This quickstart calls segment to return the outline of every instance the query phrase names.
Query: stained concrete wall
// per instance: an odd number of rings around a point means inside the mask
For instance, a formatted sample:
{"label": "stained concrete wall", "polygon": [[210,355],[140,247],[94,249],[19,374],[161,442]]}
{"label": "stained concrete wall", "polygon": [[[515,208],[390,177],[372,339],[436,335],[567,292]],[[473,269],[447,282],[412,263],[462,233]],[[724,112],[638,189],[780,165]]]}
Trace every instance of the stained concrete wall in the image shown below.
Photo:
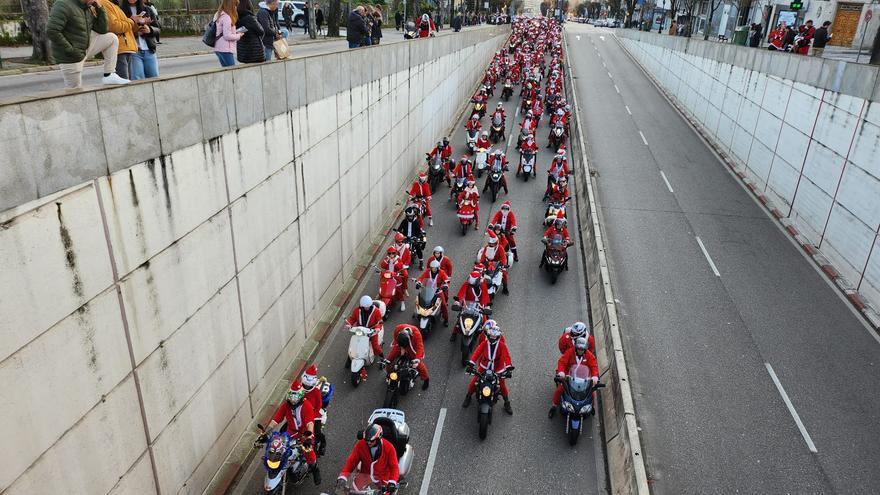
{"label": "stained concrete wall", "polygon": [[880,308],[880,250],[877,245],[880,228],[880,81],[877,67],[786,54],[710,42],[624,30],[617,34],[625,47],[698,124],[707,136],[737,167],[760,195],[765,196],[807,241],[820,250],[847,282],[874,308]]}
{"label": "stained concrete wall", "polygon": [[9,495],[43,493],[98,494],[201,493],[337,294],[362,249],[390,215],[426,151],[453,118],[456,108],[448,102],[466,100],[491,55],[507,37],[502,27],[414,42],[162,79],[128,86],[27,101],[0,108],[0,196],[5,210],[0,217],[0,492]]}

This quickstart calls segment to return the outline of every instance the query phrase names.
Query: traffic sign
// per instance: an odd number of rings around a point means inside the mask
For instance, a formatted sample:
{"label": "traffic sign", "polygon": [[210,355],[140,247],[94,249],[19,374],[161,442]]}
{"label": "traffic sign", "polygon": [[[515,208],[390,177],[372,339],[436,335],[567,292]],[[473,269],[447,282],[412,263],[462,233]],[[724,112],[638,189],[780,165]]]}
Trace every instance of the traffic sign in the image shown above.
{"label": "traffic sign", "polygon": [[873,10],[869,8],[866,12],[865,15],[865,22],[868,23],[872,18],[873,14]]}

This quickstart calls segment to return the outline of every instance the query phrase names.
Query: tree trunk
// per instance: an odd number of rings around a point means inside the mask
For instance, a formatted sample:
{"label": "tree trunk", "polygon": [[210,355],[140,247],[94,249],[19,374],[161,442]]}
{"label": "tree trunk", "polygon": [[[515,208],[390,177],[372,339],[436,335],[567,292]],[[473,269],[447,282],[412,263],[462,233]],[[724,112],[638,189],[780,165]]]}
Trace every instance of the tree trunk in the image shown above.
{"label": "tree trunk", "polygon": [[31,59],[37,61],[48,63],[54,63],[51,54],[47,33],[48,11],[48,4],[47,0],[23,0],[23,5],[25,9],[25,21],[32,37],[32,45],[33,49]]}
{"label": "tree trunk", "polygon": [[328,8],[327,25],[327,37],[339,37],[339,23],[341,15],[340,10],[340,0],[330,0]]}

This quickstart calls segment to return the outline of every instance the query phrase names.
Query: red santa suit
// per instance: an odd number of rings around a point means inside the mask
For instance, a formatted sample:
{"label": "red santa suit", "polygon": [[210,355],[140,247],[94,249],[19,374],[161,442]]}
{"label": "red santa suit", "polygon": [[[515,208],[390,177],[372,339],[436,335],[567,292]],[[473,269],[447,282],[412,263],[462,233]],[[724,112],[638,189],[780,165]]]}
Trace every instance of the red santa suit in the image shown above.
{"label": "red santa suit", "polygon": [[453,170],[453,175],[456,179],[461,178],[466,178],[472,175],[473,171],[473,164],[469,161],[461,161],[457,163]]}
{"label": "red santa suit", "polygon": [[496,114],[500,114],[500,118],[502,123],[506,122],[506,117],[505,113],[503,109],[496,109],[493,113],[491,118],[494,121]]}
{"label": "red santa suit", "polygon": [[402,300],[405,296],[405,292],[408,287],[408,270],[411,260],[411,254],[408,244],[398,245],[396,244],[392,246],[398,251],[398,256],[387,256],[380,262],[379,266],[381,270],[389,270],[395,273],[397,279],[398,293],[398,300]]}
{"label": "red santa suit", "polygon": [[361,439],[356,442],[344,465],[339,477],[347,480],[355,470],[359,471],[358,479],[362,475],[370,480],[356,480],[357,488],[362,490],[371,484],[383,486],[389,483],[397,484],[399,477],[399,470],[397,454],[393,445],[386,438],[381,438],[379,444],[375,449],[371,449],[366,440]]}
{"label": "red santa suit", "polygon": [[566,243],[570,243],[570,237],[569,232],[565,226],[560,229],[555,226],[556,225],[552,225],[547,229],[545,230],[543,238],[550,239],[554,235],[561,234]]}
{"label": "red santa suit", "polygon": [[[598,376],[598,367],[595,355],[588,350],[582,356],[577,356],[576,350],[572,347],[563,354],[559,359],[557,363],[557,374],[562,373],[567,375],[572,366],[577,365],[583,365],[589,368],[591,376]],[[558,406],[563,392],[563,386],[559,384],[553,396],[552,404]]]}
{"label": "red santa suit", "polygon": [[432,33],[436,32],[436,28],[433,19],[429,16],[427,14],[423,14],[420,18],[416,18],[415,23],[418,29],[419,37],[424,38],[429,37]]}
{"label": "red santa suit", "polygon": [[383,356],[384,354],[379,340],[378,331],[383,328],[383,319],[380,311],[378,307],[372,306],[365,311],[362,307],[356,306],[353,310],[351,314],[346,320],[346,324],[350,326],[361,326],[376,330],[376,331],[370,338],[370,343],[374,353],[377,356]]}
{"label": "red santa suit", "polygon": [[413,182],[409,192],[410,197],[417,199],[423,199],[425,206],[425,213],[428,217],[432,217],[429,198],[430,198],[432,194],[430,186],[427,182],[423,183],[417,180]]}
{"label": "red santa suit", "polygon": [[[489,232],[490,241],[494,240],[494,244],[487,244],[480,249],[477,256],[478,261],[485,266],[488,266],[490,262],[504,266],[507,264],[507,256],[505,251],[498,242],[498,239],[494,232]],[[507,270],[502,267],[502,283],[506,285],[507,283]]]}
{"label": "red santa suit", "polygon": [[570,194],[568,186],[560,187],[557,183],[553,183],[551,187],[549,197],[551,202],[563,203],[570,198]]}
{"label": "red santa suit", "polygon": [[[478,344],[471,357],[470,361],[480,373],[490,369],[497,374],[500,374],[512,365],[511,359],[506,344],[503,339],[499,339],[495,344],[491,343],[488,339],[484,339]],[[509,398],[508,390],[504,379],[499,379],[501,395],[505,398]],[[468,395],[474,394],[477,377],[473,376],[469,384],[467,391]]]}
{"label": "red santa suit", "polygon": [[471,119],[466,122],[466,126],[465,126],[467,130],[475,130],[479,132],[482,128],[481,122],[478,120]]}
{"label": "red santa suit", "polygon": [[452,277],[453,264],[450,258],[446,255],[442,255],[438,258],[432,254],[433,258],[440,262],[440,268],[448,277]]}
{"label": "red santa suit", "polygon": [[470,187],[468,186],[458,194],[457,203],[460,206],[465,200],[469,201],[474,209],[474,222],[475,230],[478,226],[479,222],[479,203],[480,193],[476,186]]}
{"label": "red santa suit", "polygon": [[445,271],[442,268],[443,264],[441,261],[441,268],[439,268],[436,274],[431,272],[431,268],[427,268],[418,278],[417,281],[424,284],[429,280],[433,281],[434,285],[437,289],[445,289],[440,291],[441,309],[441,315],[444,320],[448,320],[448,310],[447,305],[449,278]]}
{"label": "red santa suit", "polygon": [[479,149],[484,149],[489,150],[487,149],[491,148],[491,143],[487,136],[485,138],[481,135],[477,140],[475,144],[476,148]]}
{"label": "red santa suit", "polygon": [[[313,423],[318,416],[316,411],[310,401],[304,399],[297,407],[291,407],[290,402],[285,399],[278,408],[272,418],[275,423],[280,423],[284,420],[286,420],[287,433],[293,438],[302,440],[305,436],[308,425]],[[309,449],[304,454],[307,464],[314,465],[318,459],[313,449]]]}
{"label": "red santa suit", "polygon": [[510,201],[505,200],[502,205],[502,209],[498,210],[494,215],[491,221],[492,224],[500,224],[505,233],[505,236],[511,250],[516,257],[516,245],[513,231],[516,227],[516,219],[512,209],[505,211],[503,207],[506,206],[510,207]]}
{"label": "red santa suit", "polygon": [[470,285],[468,281],[465,281],[460,288],[456,297],[461,302],[462,306],[472,302],[476,302],[484,307],[490,305],[490,300],[487,287],[480,274],[479,284],[475,287]]}
{"label": "red santa suit", "polygon": [[[558,347],[562,355],[568,350],[574,348],[574,341],[578,338],[572,337],[568,331],[565,331],[560,337],[558,341]],[[593,335],[587,334],[588,346],[588,351],[594,355],[596,355],[595,348],[595,341]]]}
{"label": "red santa suit", "polygon": [[[392,362],[403,354],[410,360],[420,360],[416,368],[422,380],[429,380],[429,375],[424,360],[425,353],[424,352],[423,339],[419,329],[413,325],[403,324],[399,324],[393,332],[392,347],[387,359]],[[411,335],[409,345],[405,348],[401,348],[397,342],[397,335],[404,329],[408,329]]]}

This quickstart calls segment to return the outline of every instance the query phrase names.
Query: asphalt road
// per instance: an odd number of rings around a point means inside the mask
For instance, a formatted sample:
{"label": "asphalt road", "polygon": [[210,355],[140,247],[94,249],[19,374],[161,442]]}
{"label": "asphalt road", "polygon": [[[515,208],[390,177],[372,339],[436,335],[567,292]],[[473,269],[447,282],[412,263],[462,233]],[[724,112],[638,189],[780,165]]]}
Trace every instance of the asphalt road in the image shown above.
{"label": "asphalt road", "polygon": [[[437,244],[444,246],[454,262],[453,289],[460,287],[485,240],[483,228],[505,198],[510,200],[519,224],[518,235],[519,263],[515,263],[510,275],[510,296],[497,295],[493,315],[504,331],[516,371],[509,383],[514,415],[505,415],[499,403],[486,441],[478,440],[475,403],[468,410],[461,407],[469,377],[459,364],[458,344],[448,343],[449,329],[438,326],[436,334],[426,336],[426,361],[431,377],[430,388],[424,393],[418,387],[400,401],[399,407],[406,413],[416,457],[406,493],[455,494],[523,493],[538,490],[560,493],[604,493],[604,461],[595,421],[591,420],[577,447],[569,447],[559,415],[551,421],[546,416],[554,386],[552,378],[559,355],[556,342],[564,326],[587,318],[584,271],[579,257],[571,250],[570,271],[564,272],[554,286],[538,266],[543,248],[541,242],[544,206],[541,200],[552,153],[542,148],[538,156],[539,178],[526,183],[514,177],[518,156],[512,143],[507,150],[512,169],[508,176],[510,195],[501,194],[495,206],[485,194],[481,202],[479,231],[470,230],[463,238],[445,183],[434,195],[432,203],[436,226],[428,228],[428,251]],[[338,387],[329,409],[328,452],[319,462],[324,480],[321,490],[329,492],[355,440],[355,435],[374,408],[381,407],[385,389],[384,373],[372,367],[368,381],[353,389],[349,382],[349,371],[343,368],[349,337],[338,323],[318,356],[319,370]],[[231,494],[260,493],[264,474],[257,458],[245,468],[241,481],[231,489]],[[390,346],[390,331],[399,323],[409,322],[415,291],[412,287],[406,313],[395,310],[386,325],[386,353]],[[421,491],[433,436],[439,435],[439,447],[428,491]],[[465,152],[465,134],[462,120],[451,138],[456,158]],[[357,294],[377,292],[377,276],[370,274]],[[549,128],[545,117],[537,132],[539,146],[545,145]],[[506,104],[509,130],[518,100],[518,88],[512,101]],[[317,493],[308,479],[295,493]],[[446,414],[442,429],[435,432],[440,414]],[[486,176],[477,182],[481,189]]]}
{"label": "asphalt road", "polygon": [[[4,76],[0,77],[0,104],[9,99],[26,96],[34,96],[47,91],[64,89],[62,78],[58,69],[39,72]],[[176,57],[159,57],[159,75],[167,75],[198,72],[219,67],[218,58],[212,53],[200,55]],[[291,43],[291,58],[299,58],[322,54],[348,50],[347,42],[343,39],[309,43]],[[84,87],[101,85],[103,66],[85,67],[83,74],[83,83]],[[385,29],[382,43],[387,44],[403,42],[402,32]],[[455,35],[451,29],[439,31],[438,36]],[[465,29],[481,29],[487,26],[463,28]]]}
{"label": "asphalt road", "polygon": [[[880,340],[869,329],[661,95],[615,39],[612,30],[569,24],[566,31],[592,164],[598,172],[598,191],[621,322],[652,489],[656,494],[759,493],[876,493],[880,478],[876,465],[880,451],[880,386],[876,369]],[[803,432],[797,425],[792,408],[803,423]]]}

